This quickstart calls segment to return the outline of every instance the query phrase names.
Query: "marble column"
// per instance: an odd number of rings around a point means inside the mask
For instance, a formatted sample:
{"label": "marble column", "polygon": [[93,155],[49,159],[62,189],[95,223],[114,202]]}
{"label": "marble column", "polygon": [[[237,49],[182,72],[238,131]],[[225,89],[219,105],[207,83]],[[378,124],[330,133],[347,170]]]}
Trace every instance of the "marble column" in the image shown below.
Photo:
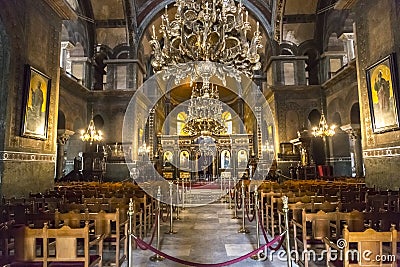
{"label": "marble column", "polygon": [[359,124],[350,124],[346,125],[339,127],[348,134],[351,142],[351,146],[354,154],[355,167],[356,177],[363,177],[364,175],[364,169],[362,148],[361,137],[361,129]]}
{"label": "marble column", "polygon": [[56,175],[55,180],[59,179],[63,177],[63,171],[65,164],[64,153],[65,155],[65,146],[70,137],[74,134],[74,132],[69,130],[62,129],[58,129],[57,134],[57,149],[56,170]]}

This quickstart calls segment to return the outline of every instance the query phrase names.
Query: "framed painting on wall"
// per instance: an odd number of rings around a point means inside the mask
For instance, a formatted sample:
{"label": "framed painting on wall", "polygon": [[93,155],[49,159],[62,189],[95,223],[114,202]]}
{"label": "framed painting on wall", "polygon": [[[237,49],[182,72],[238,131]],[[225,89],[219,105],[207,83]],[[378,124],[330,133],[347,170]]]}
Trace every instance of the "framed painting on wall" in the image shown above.
{"label": "framed painting on wall", "polygon": [[48,120],[49,112],[50,93],[51,85],[51,79],[46,75],[31,66],[26,65],[25,74],[24,95],[22,125],[21,135],[24,137],[45,140],[47,139]]}
{"label": "framed painting on wall", "polygon": [[370,109],[371,116],[372,128],[374,133],[379,133],[397,129],[399,128],[398,90],[397,85],[396,67],[394,54],[390,54],[366,69],[367,86]]}

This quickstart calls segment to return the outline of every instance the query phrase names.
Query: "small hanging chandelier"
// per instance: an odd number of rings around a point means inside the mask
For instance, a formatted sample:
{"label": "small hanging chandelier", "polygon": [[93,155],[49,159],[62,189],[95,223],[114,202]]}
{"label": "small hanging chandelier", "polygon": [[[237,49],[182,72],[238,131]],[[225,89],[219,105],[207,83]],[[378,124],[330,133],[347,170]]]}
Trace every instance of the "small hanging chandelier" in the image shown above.
{"label": "small hanging chandelier", "polygon": [[335,130],[336,126],[334,125],[329,126],[326,120],[323,112],[322,112],[320,120],[318,127],[313,127],[312,129],[312,133],[314,137],[321,137],[332,136],[335,134]]}
{"label": "small hanging chandelier", "polygon": [[92,116],[86,131],[82,129],[81,132],[80,130],[81,135],[80,137],[83,142],[90,142],[90,145],[92,145],[93,141],[96,142],[101,141],[103,138],[102,133],[100,130],[96,130],[93,118],[93,110],[92,112]]}

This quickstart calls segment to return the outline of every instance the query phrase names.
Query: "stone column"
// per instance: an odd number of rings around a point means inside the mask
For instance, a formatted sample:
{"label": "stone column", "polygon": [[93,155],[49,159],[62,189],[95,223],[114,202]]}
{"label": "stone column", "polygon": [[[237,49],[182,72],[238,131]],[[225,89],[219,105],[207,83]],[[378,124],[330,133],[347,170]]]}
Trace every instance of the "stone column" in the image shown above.
{"label": "stone column", "polygon": [[356,177],[363,177],[364,175],[364,169],[362,148],[361,137],[361,129],[359,124],[349,124],[347,125],[341,126],[340,128],[348,134],[351,142],[351,146],[353,150],[354,155],[355,167]]}
{"label": "stone column", "polygon": [[65,164],[64,153],[65,155],[65,146],[71,135],[75,134],[74,133],[73,131],[63,129],[59,129],[58,131],[57,138],[57,149],[56,170],[56,175],[55,180],[59,179],[63,177],[63,171]]}

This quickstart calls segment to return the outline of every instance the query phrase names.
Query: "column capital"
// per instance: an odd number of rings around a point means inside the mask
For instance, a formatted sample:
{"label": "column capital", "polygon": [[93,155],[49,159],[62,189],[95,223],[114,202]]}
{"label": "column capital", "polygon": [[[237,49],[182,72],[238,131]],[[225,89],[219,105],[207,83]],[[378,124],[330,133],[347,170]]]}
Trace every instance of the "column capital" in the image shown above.
{"label": "column capital", "polygon": [[69,140],[70,136],[72,136],[75,132],[70,130],[64,129],[58,129],[57,132],[57,144],[64,145],[65,145],[68,140]]}
{"label": "column capital", "polygon": [[361,137],[361,129],[360,124],[348,124],[340,127],[340,129],[347,133],[352,139],[356,139]]}

